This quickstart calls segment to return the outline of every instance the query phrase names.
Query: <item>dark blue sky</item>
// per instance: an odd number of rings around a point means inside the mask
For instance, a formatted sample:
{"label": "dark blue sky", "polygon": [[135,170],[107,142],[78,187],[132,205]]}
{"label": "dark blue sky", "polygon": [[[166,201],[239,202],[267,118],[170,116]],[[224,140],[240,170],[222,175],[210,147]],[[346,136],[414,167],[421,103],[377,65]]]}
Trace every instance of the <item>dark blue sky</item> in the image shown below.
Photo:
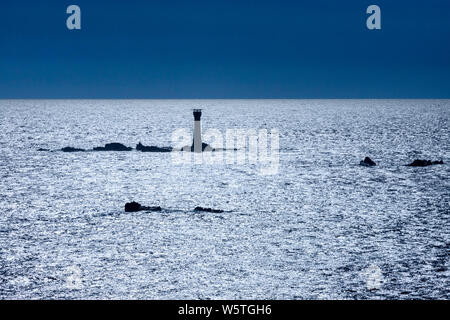
{"label": "dark blue sky", "polygon": [[[0,98],[450,98],[450,0],[409,1],[351,0],[280,1],[215,0],[109,1],[90,0],[20,1],[2,0],[0,6]],[[82,28],[79,32],[66,29],[66,7],[71,4],[80,5],[82,14]],[[380,5],[382,15],[382,30],[369,31],[366,27],[366,7],[371,4]]]}

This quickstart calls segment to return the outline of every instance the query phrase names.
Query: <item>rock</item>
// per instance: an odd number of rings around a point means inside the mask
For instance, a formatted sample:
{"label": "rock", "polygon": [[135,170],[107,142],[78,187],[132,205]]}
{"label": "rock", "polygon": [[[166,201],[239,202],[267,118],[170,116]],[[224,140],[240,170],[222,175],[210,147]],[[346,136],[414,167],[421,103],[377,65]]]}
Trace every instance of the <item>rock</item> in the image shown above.
{"label": "rock", "polygon": [[376,163],[368,157],[364,157],[366,158],[362,161],[360,161],[360,165],[365,166],[376,166]]}
{"label": "rock", "polygon": [[41,148],[37,149],[37,151],[51,151],[48,149],[44,148]]}
{"label": "rock", "polygon": [[136,146],[136,150],[143,152],[171,152],[173,148],[167,147],[147,146],[145,146],[139,142]]}
{"label": "rock", "polygon": [[[217,150],[213,148],[209,145],[206,143],[202,143],[202,152],[206,152],[217,151]],[[179,151],[187,151],[194,152],[194,145],[189,146],[189,145],[184,147]]]}
{"label": "rock", "polygon": [[157,206],[152,207],[142,206],[142,205],[138,203],[133,201],[134,202],[126,203],[125,206],[125,212],[129,212],[148,211],[161,211],[162,209],[161,207]]}
{"label": "rock", "polygon": [[143,207],[144,209],[142,210],[149,211],[162,211],[162,208],[159,206],[154,206],[150,207]]}
{"label": "rock", "polygon": [[423,160],[417,159],[415,160],[407,166],[422,167],[432,165],[431,161],[429,160]]}
{"label": "rock", "polygon": [[417,159],[411,163],[406,166],[418,167],[422,167],[439,164],[444,164],[442,160],[438,161],[423,160]]}
{"label": "rock", "polygon": [[140,211],[142,207],[141,204],[138,203],[133,201],[134,202],[126,203],[125,206],[125,212],[135,212]]}
{"label": "rock", "polygon": [[196,211],[207,212],[218,213],[222,213],[225,211],[217,209],[205,208],[198,206],[193,210]]}
{"label": "rock", "polygon": [[84,149],[71,147],[65,147],[61,149],[61,151],[66,152],[81,152],[85,151]]}
{"label": "rock", "polygon": [[94,147],[93,150],[96,151],[130,151],[133,149],[130,147],[128,147],[120,143],[109,143],[102,147]]}

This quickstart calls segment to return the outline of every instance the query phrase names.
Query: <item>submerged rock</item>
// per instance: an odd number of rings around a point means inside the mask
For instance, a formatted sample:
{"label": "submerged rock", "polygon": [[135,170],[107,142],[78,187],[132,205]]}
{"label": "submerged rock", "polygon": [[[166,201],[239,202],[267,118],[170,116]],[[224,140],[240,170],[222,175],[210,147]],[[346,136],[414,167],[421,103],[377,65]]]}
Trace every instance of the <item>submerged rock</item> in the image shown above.
{"label": "submerged rock", "polygon": [[81,152],[85,151],[84,149],[71,147],[65,147],[61,149],[61,151],[66,152]]}
{"label": "submerged rock", "polygon": [[376,163],[368,157],[365,157],[365,159],[361,161],[360,160],[360,165],[365,166],[376,166]]}
{"label": "submerged rock", "polygon": [[169,147],[165,147],[149,146],[145,146],[139,142],[136,146],[136,150],[143,152],[171,152],[173,148]]}
{"label": "submerged rock", "polygon": [[130,151],[133,149],[130,147],[128,147],[120,143],[109,143],[102,147],[94,147],[93,150],[96,151]]}
{"label": "submerged rock", "polygon": [[224,211],[219,209],[205,208],[198,206],[193,210],[196,211],[206,212],[219,213],[223,213]]}
{"label": "submerged rock", "polygon": [[133,201],[134,202],[126,203],[125,206],[125,212],[129,212],[148,211],[161,211],[162,209],[161,207],[157,206],[152,207],[142,206],[142,205],[138,203]]}
{"label": "submerged rock", "polygon": [[419,167],[423,167],[427,166],[440,164],[444,164],[442,160],[438,161],[423,160],[417,159],[411,163],[406,166]]}

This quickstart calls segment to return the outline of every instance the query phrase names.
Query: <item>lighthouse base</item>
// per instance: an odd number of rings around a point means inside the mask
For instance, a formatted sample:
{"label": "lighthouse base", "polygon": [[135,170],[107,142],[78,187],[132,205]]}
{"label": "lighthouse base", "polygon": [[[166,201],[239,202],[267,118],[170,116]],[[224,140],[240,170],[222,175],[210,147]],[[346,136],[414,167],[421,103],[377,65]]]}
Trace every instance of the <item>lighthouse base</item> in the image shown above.
{"label": "lighthouse base", "polygon": [[[206,143],[202,143],[201,151],[204,152],[210,152],[215,151],[217,150],[211,147],[211,146]],[[190,145],[192,146],[186,146],[181,149],[181,151],[188,151],[195,152],[194,145]]]}

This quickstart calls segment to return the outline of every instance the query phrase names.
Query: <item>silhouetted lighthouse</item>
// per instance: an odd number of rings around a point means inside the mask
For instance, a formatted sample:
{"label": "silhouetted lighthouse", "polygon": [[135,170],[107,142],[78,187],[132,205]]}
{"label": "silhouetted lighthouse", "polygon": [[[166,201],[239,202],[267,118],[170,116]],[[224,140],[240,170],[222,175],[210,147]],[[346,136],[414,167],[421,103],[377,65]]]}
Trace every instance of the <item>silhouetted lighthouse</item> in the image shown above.
{"label": "silhouetted lighthouse", "polygon": [[193,144],[194,152],[202,152],[202,148],[201,127],[201,120],[202,110],[200,109],[193,109],[194,121],[194,133]]}

